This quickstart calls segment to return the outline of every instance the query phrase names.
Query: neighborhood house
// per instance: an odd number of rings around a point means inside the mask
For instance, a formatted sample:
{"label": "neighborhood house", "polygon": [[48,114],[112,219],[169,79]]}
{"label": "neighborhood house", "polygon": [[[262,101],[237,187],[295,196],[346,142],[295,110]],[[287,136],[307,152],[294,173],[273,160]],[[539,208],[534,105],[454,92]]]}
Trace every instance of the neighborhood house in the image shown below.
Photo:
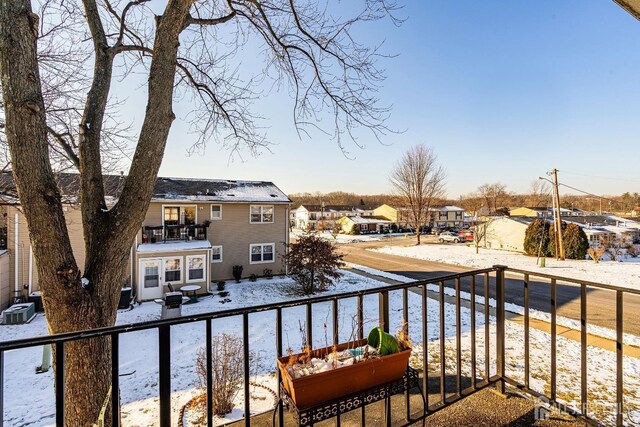
{"label": "neighborhood house", "polygon": [[[196,285],[199,293],[209,292],[211,282],[232,279],[234,265],[243,266],[242,276],[276,274],[285,271],[283,257],[289,240],[288,224],[290,199],[272,182],[204,179],[164,178],[159,177],[144,221],[131,246],[128,278],[122,287],[130,287],[138,302],[162,297],[170,286],[177,290],[186,285]],[[17,298],[23,299],[39,291],[38,277],[25,219],[21,211],[10,174],[5,174],[0,177],[3,184],[3,217],[7,230],[7,249],[0,252],[0,307],[5,308]],[[66,217],[71,242],[78,264],[82,268],[85,257],[81,213],[75,197],[79,189],[78,175],[62,173],[59,177],[59,187],[67,200]],[[104,176],[105,192],[109,206],[116,203],[124,178],[120,176]]]}

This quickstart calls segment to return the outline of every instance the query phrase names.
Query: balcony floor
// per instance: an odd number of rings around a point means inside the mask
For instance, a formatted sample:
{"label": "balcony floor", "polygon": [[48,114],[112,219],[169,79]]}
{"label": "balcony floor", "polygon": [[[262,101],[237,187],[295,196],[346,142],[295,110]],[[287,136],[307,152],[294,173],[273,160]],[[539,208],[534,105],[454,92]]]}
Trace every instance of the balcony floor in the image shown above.
{"label": "balcony floor", "polygon": [[[429,416],[425,422],[426,426],[455,426],[459,427],[496,426],[523,427],[529,426],[552,427],[586,426],[586,423],[567,416],[555,415],[549,420],[534,420],[535,401],[510,392],[506,397],[501,396],[487,388],[465,398]],[[366,426],[384,426],[384,405],[382,401],[366,406]],[[397,395],[392,397],[392,408],[393,420],[392,425],[396,426],[404,424],[405,402],[404,395]],[[360,410],[356,410],[341,416],[341,426],[361,426]],[[252,417],[252,425],[263,427],[272,426],[272,412]],[[419,416],[422,406],[422,399],[414,392],[411,397],[411,407],[413,416]],[[291,414],[285,410],[285,426],[292,426],[296,425]],[[429,401],[433,404],[439,402],[439,394],[435,388],[430,394]],[[313,425],[319,427],[336,426],[335,420],[327,420]],[[242,421],[230,425],[236,427],[244,425]],[[423,422],[417,422],[413,425],[420,426]]]}

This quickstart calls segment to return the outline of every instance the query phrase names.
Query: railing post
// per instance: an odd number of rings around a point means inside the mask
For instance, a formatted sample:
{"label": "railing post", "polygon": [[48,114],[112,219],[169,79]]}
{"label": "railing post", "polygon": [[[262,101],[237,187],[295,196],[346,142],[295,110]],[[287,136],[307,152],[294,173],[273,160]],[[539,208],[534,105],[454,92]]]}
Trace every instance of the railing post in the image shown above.
{"label": "railing post", "polygon": [[163,325],[158,328],[159,338],[159,402],[160,406],[159,415],[160,427],[171,427],[171,372],[170,325]]}
{"label": "railing post", "polygon": [[4,423],[3,421],[4,417],[4,408],[3,404],[4,398],[4,351],[0,351],[0,427],[3,427]]}
{"label": "railing post", "polygon": [[388,291],[383,291],[379,293],[379,320],[380,326],[385,332],[389,333],[389,298]]}
{"label": "railing post", "polygon": [[112,394],[111,396],[112,400],[111,404],[112,414],[112,426],[116,427],[120,426],[120,401],[119,378],[119,334],[114,332],[111,336],[111,346],[112,368],[112,376],[111,380],[112,386]]}
{"label": "railing post", "polygon": [[496,271],[496,352],[497,371],[499,378],[497,385],[497,389],[501,394],[505,394],[505,316],[505,290],[504,275],[507,267],[502,265],[494,265],[493,267]]}
{"label": "railing post", "polygon": [[64,420],[65,416],[65,398],[64,394],[65,376],[65,368],[64,364],[65,358],[65,341],[55,342],[55,393],[56,415],[56,426],[64,426],[65,424]]}

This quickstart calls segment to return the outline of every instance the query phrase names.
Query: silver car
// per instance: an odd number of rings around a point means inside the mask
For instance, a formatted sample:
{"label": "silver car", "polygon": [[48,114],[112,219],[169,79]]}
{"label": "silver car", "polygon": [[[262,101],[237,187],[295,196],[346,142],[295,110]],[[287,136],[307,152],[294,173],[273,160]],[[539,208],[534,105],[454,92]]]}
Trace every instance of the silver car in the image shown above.
{"label": "silver car", "polygon": [[438,237],[438,241],[441,243],[448,242],[460,243],[466,240],[463,236],[461,236],[456,233],[449,231],[445,231],[441,233],[440,233]]}

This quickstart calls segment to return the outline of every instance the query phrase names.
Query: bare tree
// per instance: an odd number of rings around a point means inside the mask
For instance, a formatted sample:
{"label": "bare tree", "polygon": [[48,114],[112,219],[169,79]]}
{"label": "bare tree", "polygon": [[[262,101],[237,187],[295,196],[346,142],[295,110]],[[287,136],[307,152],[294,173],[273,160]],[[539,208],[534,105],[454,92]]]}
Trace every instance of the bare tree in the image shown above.
{"label": "bare tree", "polygon": [[528,206],[533,207],[545,207],[550,204],[551,196],[551,189],[548,183],[544,180],[536,179],[531,182],[530,188],[530,192],[527,199]]}
{"label": "bare tree", "polygon": [[486,220],[476,222],[476,223],[473,227],[473,241],[475,246],[476,254],[478,254],[480,245],[483,244],[483,248],[485,245],[483,243],[488,236],[488,232],[489,226],[493,220],[489,218],[484,219]]}
{"label": "bare tree", "polygon": [[476,193],[472,193],[460,196],[459,205],[474,216],[473,217],[477,219],[480,211],[485,204],[485,199],[480,195]]}
{"label": "bare tree", "polygon": [[391,173],[390,180],[397,193],[402,196],[404,202],[409,211],[408,222],[416,231],[417,244],[419,245],[422,228],[427,225],[431,214],[430,209],[435,198],[444,198],[445,171],[438,163],[437,157],[431,148],[421,144],[409,148],[395,166]]}
{"label": "bare tree", "polygon": [[[54,14],[35,14],[30,0],[0,1],[0,71],[2,75],[3,113],[13,175],[29,229],[50,332],[57,333],[114,325],[120,285],[125,281],[131,245],[147,210],[174,118],[174,100],[188,97],[193,108],[189,123],[200,136],[195,149],[215,140],[236,151],[245,146],[252,151],[269,143],[259,123],[260,116],[250,111],[254,100],[263,94],[263,84],[288,85],[293,99],[293,121],[299,132],[320,127],[344,150],[345,135],[356,142],[358,128],[368,130],[377,138],[385,134],[389,108],[379,105],[376,92],[385,75],[375,65],[382,52],[358,43],[352,30],[359,23],[392,17],[395,6],[385,0],[367,0],[354,17],[339,18],[348,12],[330,13],[329,6],[290,0],[167,1],[163,10],[145,0],[123,2],[82,0],[82,8],[61,0],[44,0],[40,5],[58,8]],[[86,339],[65,346],[65,424],[83,426],[96,423],[110,389],[110,339]],[[135,151],[117,203],[106,204],[103,171],[108,159],[104,152],[111,140],[123,141],[117,132],[109,136],[109,111],[119,105],[110,97],[111,87],[134,72],[147,74],[147,107],[135,141]],[[59,189],[54,176],[54,151],[80,172],[79,200],[82,217],[86,258],[84,266],[78,266],[71,247]],[[263,67],[251,67],[246,78],[239,77],[247,70],[235,56],[247,42],[262,49]],[[110,425],[110,409],[104,424]]]}
{"label": "bare tree", "polygon": [[481,185],[478,189],[478,193],[484,198],[485,204],[489,211],[489,215],[494,214],[500,207],[504,207],[504,203],[508,200],[509,194],[506,189],[506,185],[499,183],[495,183],[491,184],[485,184]]}

